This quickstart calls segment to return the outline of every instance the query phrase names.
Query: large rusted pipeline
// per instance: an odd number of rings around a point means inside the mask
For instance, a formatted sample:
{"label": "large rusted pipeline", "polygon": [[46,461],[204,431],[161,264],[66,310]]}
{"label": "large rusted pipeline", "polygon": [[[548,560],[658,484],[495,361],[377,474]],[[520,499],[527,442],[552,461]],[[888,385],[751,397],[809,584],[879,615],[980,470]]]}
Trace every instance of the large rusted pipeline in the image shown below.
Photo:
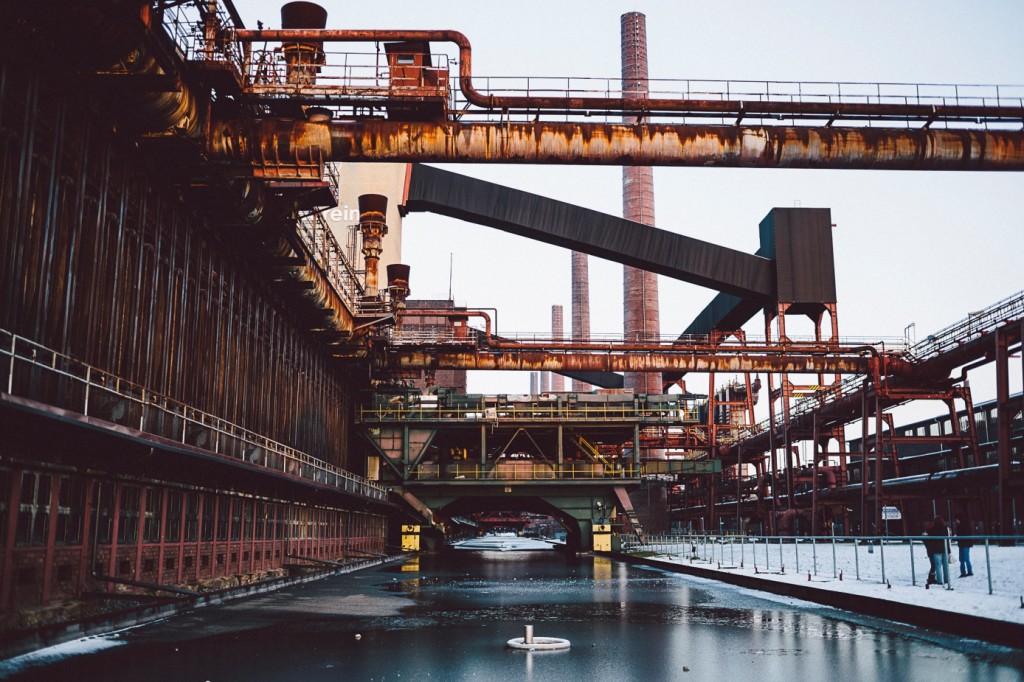
{"label": "large rusted pipeline", "polygon": [[237,120],[215,122],[211,142],[212,155],[226,161],[249,163],[255,160],[287,159],[317,151],[328,161],[357,161],[627,165],[882,169],[901,170],[1024,170],[1024,131],[797,127],[758,127],[656,124],[595,124],[566,122],[498,123],[363,121],[310,122],[285,119],[264,119],[251,125]]}
{"label": "large rusted pipeline", "polygon": [[674,98],[504,96],[480,93],[472,84],[472,49],[468,38],[460,32],[452,30],[365,30],[293,29],[289,30],[237,30],[233,36],[241,42],[286,42],[308,41],[331,42],[385,42],[389,41],[446,42],[455,44],[459,50],[459,83],[466,100],[476,106],[492,110],[514,109],[605,112],[669,112],[716,113],[755,116],[761,115],[812,114],[824,117],[854,116],[859,117],[909,117],[921,120],[937,120],[981,117],[1017,121],[1024,119],[1024,107],[1017,107],[871,103],[724,101],[720,100],[690,100]]}
{"label": "large rusted pipeline", "polygon": [[396,348],[379,357],[386,358],[386,370],[452,369],[547,371],[652,371],[675,370],[689,372],[743,372],[873,374],[879,362],[878,356],[833,357],[814,355],[805,356],[752,354],[728,355],[711,353],[689,354],[666,352],[584,354],[571,354],[538,350],[487,352],[449,350],[442,348],[423,350]]}

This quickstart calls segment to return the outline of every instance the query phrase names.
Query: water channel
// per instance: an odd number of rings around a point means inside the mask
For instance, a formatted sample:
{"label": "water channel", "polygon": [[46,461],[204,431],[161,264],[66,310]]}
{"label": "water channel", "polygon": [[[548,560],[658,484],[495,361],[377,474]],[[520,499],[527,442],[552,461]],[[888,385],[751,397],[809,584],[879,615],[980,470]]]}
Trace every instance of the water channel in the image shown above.
{"label": "water channel", "polygon": [[[262,681],[602,680],[655,682],[659,680],[973,680],[989,682],[1024,679],[1024,652],[982,644],[686,576],[636,567],[599,557],[566,558],[557,552],[451,552],[287,588],[270,594],[203,609],[79,645],[77,653],[30,656],[0,670],[18,680]],[[534,624],[535,635],[566,638],[573,643],[569,651],[530,653],[505,649],[506,640],[521,636],[526,623]]]}

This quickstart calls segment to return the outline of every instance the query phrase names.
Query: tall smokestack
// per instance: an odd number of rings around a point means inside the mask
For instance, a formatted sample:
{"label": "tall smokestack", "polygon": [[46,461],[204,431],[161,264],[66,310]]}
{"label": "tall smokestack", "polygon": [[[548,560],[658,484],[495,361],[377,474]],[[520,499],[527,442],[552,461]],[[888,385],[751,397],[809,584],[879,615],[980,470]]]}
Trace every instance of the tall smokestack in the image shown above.
{"label": "tall smokestack", "polygon": [[[552,339],[560,342],[563,338],[564,329],[563,314],[563,306],[559,305],[552,305]],[[560,374],[552,373],[550,380],[550,390],[553,392],[562,392],[565,390],[564,381],[564,377]]]}
{"label": "tall smokestack", "polygon": [[[589,282],[588,265],[588,256],[584,253],[573,251],[571,255],[571,281],[572,289],[571,312],[571,333],[573,341],[588,341],[590,337]],[[593,388],[587,383],[574,379],[572,379],[572,388],[573,392],[590,392]]]}
{"label": "tall smokestack", "polygon": [[[626,340],[657,340],[660,332],[657,275],[630,267],[624,267],[624,331]],[[622,98],[646,98],[648,94],[648,68],[645,14],[632,12],[621,15]],[[624,166],[622,173],[623,195],[623,218],[651,226],[655,225],[653,182],[653,172],[651,167]],[[630,497],[643,529],[648,532],[664,532],[669,528],[667,488],[662,481],[648,481],[645,490],[631,492]],[[661,373],[624,373],[624,388],[631,388],[638,393],[662,394]],[[649,450],[640,454],[642,459],[666,459],[665,450]],[[641,116],[625,116],[624,121],[630,125],[640,122]]]}
{"label": "tall smokestack", "polygon": [[[656,274],[626,266],[624,272],[624,332],[627,340],[657,340],[660,334],[658,284]],[[631,99],[646,98],[649,92],[645,14],[631,11],[621,16],[622,97]],[[653,171],[651,167],[624,166],[622,174],[623,194],[623,218],[650,226],[655,226],[653,182]],[[624,387],[634,389],[637,393],[662,394],[661,373],[625,373]],[[624,121],[630,124],[637,123],[641,117],[627,116]]]}

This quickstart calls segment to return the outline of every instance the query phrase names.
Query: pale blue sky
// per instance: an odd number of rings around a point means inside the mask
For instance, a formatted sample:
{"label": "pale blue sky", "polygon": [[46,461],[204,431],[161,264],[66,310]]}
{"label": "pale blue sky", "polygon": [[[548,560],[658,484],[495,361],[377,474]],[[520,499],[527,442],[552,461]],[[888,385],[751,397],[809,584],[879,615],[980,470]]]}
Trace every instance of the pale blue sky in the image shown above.
{"label": "pale blue sky", "polygon": [[[564,76],[617,78],[619,71],[619,16],[626,11],[643,11],[647,17],[651,78],[800,80],[1024,85],[1024,2],[778,2],[473,2],[326,3],[330,28],[448,28],[463,31],[473,44],[474,76]],[[773,206],[831,207],[835,236],[840,332],[848,336],[901,336],[908,323],[915,323],[919,338],[1024,288],[1024,173],[1000,173],[659,168],[655,170],[657,226],[751,252],[757,248],[757,224]],[[415,214],[404,221],[404,258],[411,266],[414,297],[447,294],[449,253],[454,253],[454,298],[471,306],[499,307],[500,331],[547,331],[552,303],[570,309],[568,251],[432,215]],[[612,213],[621,212],[620,169],[611,167],[517,166],[452,166],[453,170]],[[593,332],[621,332],[622,266],[590,259]],[[662,333],[679,332],[711,298],[714,292],[660,278]],[[526,374],[478,373],[471,378],[470,390],[484,392],[527,392]],[[279,2],[236,2],[250,28],[259,17],[268,28],[279,26]],[[978,399],[992,398],[990,371],[971,378]],[[1015,390],[1020,390],[1020,359],[1012,367]],[[758,334],[764,324],[757,318],[750,329]]]}

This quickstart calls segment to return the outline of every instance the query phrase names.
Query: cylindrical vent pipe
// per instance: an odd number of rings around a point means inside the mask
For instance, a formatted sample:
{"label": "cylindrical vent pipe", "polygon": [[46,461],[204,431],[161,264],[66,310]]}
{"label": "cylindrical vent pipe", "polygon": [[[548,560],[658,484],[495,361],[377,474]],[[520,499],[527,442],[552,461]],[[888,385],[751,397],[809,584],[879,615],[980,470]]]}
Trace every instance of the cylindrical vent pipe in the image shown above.
{"label": "cylindrical vent pipe", "polygon": [[[590,337],[589,284],[588,257],[585,253],[573,251],[571,255],[571,284],[572,288],[571,315],[571,333],[573,341],[588,341]],[[593,389],[590,384],[574,379],[571,386],[574,392],[589,392]]]}
{"label": "cylindrical vent pipe", "polygon": [[409,286],[410,274],[410,265],[402,264],[388,264],[386,268],[388,281],[388,288],[392,301],[397,304],[404,304],[405,299],[410,295],[411,291]]}
{"label": "cylindrical vent pipe", "polygon": [[[556,341],[562,341],[564,332],[563,306],[559,305],[552,305],[552,339]],[[550,390],[553,392],[563,392],[565,388],[564,378],[561,374],[551,373],[550,382]]]}
{"label": "cylindrical vent pipe", "polygon": [[[309,41],[298,43],[282,43],[282,49],[286,65],[286,78],[288,83],[299,85],[311,85],[315,83],[316,77],[325,61],[322,41]],[[281,7],[281,20],[283,29],[322,29],[326,27],[327,13],[326,9],[312,2],[297,1],[287,3]]]}
{"label": "cylindrical vent pipe", "polygon": [[[627,341],[657,340],[660,334],[658,285],[656,274],[626,266],[624,272],[624,332]],[[622,96],[626,99],[642,99],[648,97],[648,70],[645,14],[631,11],[621,16]],[[653,182],[653,169],[649,167],[624,166],[622,172],[623,198],[623,218],[650,226],[655,226]],[[662,394],[661,373],[625,373],[624,388],[632,388],[636,393]],[[625,123],[637,123],[641,118],[637,116],[626,116]]]}
{"label": "cylindrical vent pipe", "polygon": [[382,251],[382,237],[387,234],[386,216],[388,200],[386,196],[375,194],[365,194],[358,197],[358,203],[360,219],[359,224],[362,236],[362,252],[365,263],[365,297],[375,297],[378,293],[378,266],[380,255]]}

